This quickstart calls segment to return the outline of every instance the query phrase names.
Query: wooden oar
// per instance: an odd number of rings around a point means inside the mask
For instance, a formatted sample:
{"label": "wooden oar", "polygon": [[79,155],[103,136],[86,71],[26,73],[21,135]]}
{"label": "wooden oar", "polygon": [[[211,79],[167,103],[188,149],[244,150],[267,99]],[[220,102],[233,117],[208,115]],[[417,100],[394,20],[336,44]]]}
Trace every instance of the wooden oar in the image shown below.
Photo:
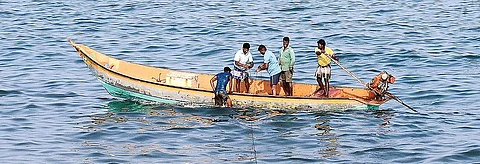
{"label": "wooden oar", "polygon": [[[325,55],[328,57],[333,61],[340,67],[355,79],[364,86],[369,89],[371,88],[367,86],[367,85],[354,74],[348,70],[348,69],[344,67],[337,61],[330,56],[329,55]],[[418,111],[414,109],[405,103],[397,97],[388,92],[385,93],[391,98],[395,100],[406,107],[414,112],[418,113]],[[370,90],[374,91],[377,94],[379,94],[376,90],[372,89]]]}
{"label": "wooden oar", "polygon": [[417,113],[419,112],[408,105],[406,104],[401,100],[397,97],[388,92],[386,92],[387,95],[401,104],[413,111]]}

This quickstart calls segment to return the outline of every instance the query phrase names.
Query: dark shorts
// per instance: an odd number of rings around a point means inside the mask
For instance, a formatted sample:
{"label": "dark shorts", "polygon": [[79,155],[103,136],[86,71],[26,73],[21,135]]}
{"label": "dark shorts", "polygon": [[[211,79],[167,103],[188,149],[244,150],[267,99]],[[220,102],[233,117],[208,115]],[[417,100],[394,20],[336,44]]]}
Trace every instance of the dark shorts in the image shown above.
{"label": "dark shorts", "polygon": [[225,104],[225,103],[229,98],[228,94],[224,91],[217,91],[219,92],[215,92],[215,103],[216,105],[220,105],[221,103],[221,105]]}
{"label": "dark shorts", "polygon": [[286,71],[282,71],[280,74],[280,80],[283,81],[288,82],[292,82],[293,72],[290,70]]}
{"label": "dark shorts", "polygon": [[271,86],[276,85],[278,84],[280,76],[281,73],[278,73],[270,77],[270,84]]}

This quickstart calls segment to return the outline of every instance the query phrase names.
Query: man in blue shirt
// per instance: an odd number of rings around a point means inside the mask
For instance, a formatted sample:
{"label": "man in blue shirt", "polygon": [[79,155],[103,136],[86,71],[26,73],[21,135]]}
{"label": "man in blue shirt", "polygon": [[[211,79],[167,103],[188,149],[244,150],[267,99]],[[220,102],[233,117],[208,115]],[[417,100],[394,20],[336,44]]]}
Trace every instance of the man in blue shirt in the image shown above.
{"label": "man in blue shirt", "polygon": [[276,86],[278,83],[280,75],[281,70],[277,59],[274,54],[270,51],[268,51],[266,47],[264,45],[260,45],[258,48],[258,50],[264,57],[264,63],[259,66],[256,71],[257,72],[267,69],[268,74],[269,72],[270,80],[270,84],[272,88],[273,94],[275,97],[276,95]]}
{"label": "man in blue shirt", "polygon": [[[227,84],[229,85],[229,89],[228,93],[232,93],[232,78],[231,69],[228,67],[224,67],[224,72],[216,74],[210,81],[210,83],[215,95],[215,104],[222,107],[225,102],[227,107],[232,107],[232,103],[230,97],[228,96],[226,88]],[[217,81],[216,87],[214,87],[214,82]]]}

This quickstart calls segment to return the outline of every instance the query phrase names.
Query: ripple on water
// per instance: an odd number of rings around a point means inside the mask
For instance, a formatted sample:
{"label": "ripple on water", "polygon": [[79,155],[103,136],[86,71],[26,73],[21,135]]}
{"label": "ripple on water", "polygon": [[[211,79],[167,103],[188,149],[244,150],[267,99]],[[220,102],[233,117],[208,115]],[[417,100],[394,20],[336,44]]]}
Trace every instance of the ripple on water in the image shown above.
{"label": "ripple on water", "polygon": [[153,140],[157,139],[156,138],[155,135],[153,135],[149,133],[143,133],[145,134],[137,135],[134,137],[130,139],[130,140],[138,142],[147,142]]}
{"label": "ripple on water", "polygon": [[356,151],[352,153],[353,155],[364,156],[368,156],[368,160],[364,161],[361,162],[375,162],[386,161],[390,160],[389,157],[394,156],[400,158],[398,158],[393,161],[400,162],[419,162],[425,159],[425,158],[421,156],[425,154],[419,153],[411,152],[407,150],[402,150],[402,149],[383,147],[385,148],[379,147],[377,148],[370,148],[365,150],[357,151]]}
{"label": "ripple on water", "polygon": [[0,97],[7,96],[13,96],[23,94],[21,91],[15,90],[0,90]]}
{"label": "ripple on water", "polygon": [[474,145],[472,146],[476,148],[470,148],[466,150],[465,148],[458,149],[454,152],[445,153],[445,155],[440,158],[432,160],[432,162],[443,162],[441,163],[447,162],[451,163],[452,162],[461,162],[467,160],[472,161],[476,161],[480,160],[480,149],[477,147],[480,145]]}

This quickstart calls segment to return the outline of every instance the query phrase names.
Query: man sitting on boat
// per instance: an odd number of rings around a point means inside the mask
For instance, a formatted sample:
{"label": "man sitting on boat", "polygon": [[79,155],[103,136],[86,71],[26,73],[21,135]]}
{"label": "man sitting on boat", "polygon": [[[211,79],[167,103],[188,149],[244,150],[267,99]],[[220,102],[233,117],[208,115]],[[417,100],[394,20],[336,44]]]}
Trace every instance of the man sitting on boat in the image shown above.
{"label": "man sitting on boat", "polygon": [[386,72],[387,71],[383,71],[373,78],[369,84],[367,84],[368,88],[374,90],[376,94],[376,95],[375,99],[379,100],[383,100],[386,92],[387,92],[389,85],[389,83],[392,84],[395,82],[395,77],[394,77]]}
{"label": "man sitting on boat", "polygon": [[258,50],[264,57],[264,63],[259,66],[256,71],[257,72],[267,69],[267,71],[270,76],[270,85],[272,89],[273,93],[272,93],[275,97],[276,95],[276,85],[278,84],[281,71],[278,61],[276,57],[273,53],[273,52],[267,50],[266,46],[262,45],[261,44],[258,48]]}
{"label": "man sitting on boat", "polygon": [[[228,67],[224,67],[224,72],[216,74],[210,81],[210,83],[215,95],[215,104],[219,106],[223,106],[226,102],[226,106],[230,107],[232,106],[232,102],[230,98],[227,93],[226,89],[227,83],[229,86],[229,90],[228,94],[232,92],[232,82],[231,84],[232,78],[231,69]],[[215,87],[214,86],[214,82],[217,81],[217,83]]]}
{"label": "man sitting on boat", "polygon": [[[249,91],[249,85],[250,85],[248,77],[248,69],[252,68],[254,65],[252,55],[249,51],[250,45],[249,43],[244,43],[242,49],[237,51],[234,57],[234,70],[232,74],[235,79],[235,88],[236,92],[240,92],[240,85],[241,81],[244,81],[247,94]],[[249,65],[246,64],[249,63]]]}

